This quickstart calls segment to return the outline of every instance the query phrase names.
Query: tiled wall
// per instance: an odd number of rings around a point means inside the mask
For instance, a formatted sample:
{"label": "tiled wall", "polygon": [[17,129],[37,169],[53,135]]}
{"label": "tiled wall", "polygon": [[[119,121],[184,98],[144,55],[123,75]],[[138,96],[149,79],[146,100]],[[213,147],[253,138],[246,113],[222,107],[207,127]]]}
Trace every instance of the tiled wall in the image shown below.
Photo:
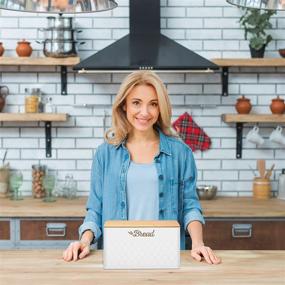
{"label": "tiled wall", "polygon": [[[72,173],[76,180],[79,193],[86,196],[89,190],[89,180],[92,155],[99,144],[103,141],[104,123],[104,114],[107,114],[107,127],[110,123],[111,105],[120,83],[125,75],[109,73],[103,74],[81,75],[70,71],[68,78],[68,96],[60,96],[60,78],[59,69],[52,67],[11,67],[0,67],[0,83],[9,86],[11,94],[7,98],[6,112],[15,112],[22,111],[25,97],[24,89],[28,87],[39,87],[47,94],[52,96],[57,112],[66,112],[70,114],[69,122],[53,124],[53,143],[52,158],[45,158],[45,143],[43,123],[1,123],[0,134],[0,158],[3,158],[4,150],[8,149],[8,160],[12,168],[23,170],[25,183],[22,188],[25,195],[31,194],[31,165],[40,162],[56,170],[61,181],[67,173]],[[237,160],[235,156],[236,132],[234,125],[222,123],[221,114],[235,112],[234,105],[237,98],[242,94],[251,99],[254,113],[270,113],[269,104],[277,94],[285,98],[285,68],[231,69],[229,81],[229,97],[221,97],[221,82],[219,73],[209,74],[186,74],[164,73],[160,74],[167,86],[173,106],[173,120],[185,111],[191,113],[194,119],[212,139],[212,148],[204,152],[194,152],[199,173],[198,184],[214,184],[218,186],[218,195],[237,196],[250,196],[253,175],[248,166],[256,167],[256,159],[261,158],[266,159],[268,168],[274,162],[276,166],[272,179],[273,190],[277,191],[277,179],[282,167],[285,167],[285,149],[271,142],[268,138],[275,124],[260,124],[261,133],[265,140],[264,146],[258,147],[244,140],[243,159]],[[161,24],[163,33],[185,46],[208,58],[249,57],[248,44],[243,37],[243,30],[239,29],[238,19],[241,14],[240,9],[229,5],[223,0],[163,0],[161,4]],[[112,11],[75,16],[76,22],[83,32],[77,37],[86,43],[80,47],[80,57],[84,58],[103,48],[128,33],[128,0],[118,0],[119,7]],[[0,15],[0,39],[6,49],[4,56],[14,56],[17,41],[24,38],[30,41],[34,49],[33,56],[42,55],[42,46],[34,41],[44,36],[37,28],[46,26],[46,14],[19,13],[1,10]],[[279,12],[272,20],[274,28],[272,33],[274,40],[267,48],[265,57],[279,57],[277,49],[285,46],[284,37],[284,12]],[[95,107],[85,108],[77,106],[84,103],[95,104]],[[252,125],[246,125],[244,131],[245,136]],[[204,104],[210,104],[209,108],[200,108]]]}

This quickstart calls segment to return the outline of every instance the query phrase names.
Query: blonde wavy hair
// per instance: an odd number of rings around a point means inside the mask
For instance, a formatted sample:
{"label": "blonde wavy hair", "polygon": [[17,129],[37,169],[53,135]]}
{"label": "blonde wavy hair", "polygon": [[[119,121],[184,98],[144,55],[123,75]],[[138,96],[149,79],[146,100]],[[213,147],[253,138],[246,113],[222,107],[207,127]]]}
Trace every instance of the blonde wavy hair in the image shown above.
{"label": "blonde wavy hair", "polygon": [[127,76],[122,83],[116,96],[112,109],[112,125],[110,129],[105,133],[105,138],[107,142],[114,145],[118,145],[127,137],[129,133],[132,129],[132,125],[128,122],[126,114],[124,110],[124,106],[126,102],[126,99],[135,86],[142,85],[150,85],[155,89],[158,99],[159,112],[160,112],[158,119],[154,126],[162,131],[166,135],[171,136],[175,136],[175,132],[172,131],[171,126],[171,118],[172,112],[170,102],[168,95],[167,90],[165,86],[159,77],[154,72],[150,71],[135,71]]}

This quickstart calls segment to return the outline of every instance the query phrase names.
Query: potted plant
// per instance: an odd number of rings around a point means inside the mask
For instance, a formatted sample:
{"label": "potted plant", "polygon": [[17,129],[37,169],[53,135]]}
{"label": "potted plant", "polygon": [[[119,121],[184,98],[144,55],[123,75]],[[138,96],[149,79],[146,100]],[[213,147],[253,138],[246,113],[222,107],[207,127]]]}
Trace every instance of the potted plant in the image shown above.
{"label": "potted plant", "polygon": [[265,31],[272,28],[272,25],[269,18],[277,12],[271,10],[267,10],[263,11],[258,9],[245,8],[245,13],[241,17],[239,21],[245,32],[245,39],[249,41],[249,45],[252,58],[263,58],[264,54],[265,48],[268,44],[268,43],[272,41],[272,36]]}

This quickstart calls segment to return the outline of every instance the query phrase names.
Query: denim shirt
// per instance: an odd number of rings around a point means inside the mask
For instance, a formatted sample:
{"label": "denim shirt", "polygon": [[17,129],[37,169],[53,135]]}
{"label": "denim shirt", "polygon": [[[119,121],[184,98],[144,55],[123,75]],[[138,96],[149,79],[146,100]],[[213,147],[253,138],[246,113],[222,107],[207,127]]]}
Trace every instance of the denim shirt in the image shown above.
{"label": "denim shirt", "polygon": [[[196,220],[205,223],[196,190],[196,182],[197,172],[193,155],[191,149],[183,142],[177,138],[164,135],[161,131],[159,131],[160,143],[159,148],[159,152],[154,159],[157,171],[159,183],[159,220],[176,220],[180,223],[181,249],[184,249],[185,241],[185,231],[189,222]],[[99,239],[102,233],[102,228],[107,220],[128,220],[126,187],[127,183],[127,173],[130,163],[130,155],[124,141],[120,144],[115,146],[105,142],[99,146],[93,159],[91,174],[91,188],[86,207],[87,213],[83,223],[79,229],[80,238],[85,230],[91,230],[96,238],[93,242]]]}

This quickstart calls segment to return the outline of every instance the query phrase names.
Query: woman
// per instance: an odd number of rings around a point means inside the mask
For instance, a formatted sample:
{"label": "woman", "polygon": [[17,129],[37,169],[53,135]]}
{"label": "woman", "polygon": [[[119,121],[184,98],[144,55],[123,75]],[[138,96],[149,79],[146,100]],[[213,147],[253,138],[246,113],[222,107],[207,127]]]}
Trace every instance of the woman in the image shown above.
{"label": "woman", "polygon": [[94,243],[101,235],[105,220],[178,220],[181,227],[181,244],[183,249],[185,242],[185,230],[188,230],[192,240],[191,256],[196,260],[201,261],[203,257],[209,264],[219,264],[220,260],[209,247],[204,246],[202,235],[202,225],[204,221],[196,190],[196,168],[191,149],[173,134],[171,130],[171,108],[166,88],[158,76],[150,71],[138,71],[127,76],[121,86],[114,103],[112,113],[112,127],[105,135],[106,142],[98,147],[93,160],[91,179],[91,190],[87,205],[87,212],[84,222],[79,229],[80,241],[71,243],[62,256],[67,261],[81,259],[90,253],[90,244]]}

